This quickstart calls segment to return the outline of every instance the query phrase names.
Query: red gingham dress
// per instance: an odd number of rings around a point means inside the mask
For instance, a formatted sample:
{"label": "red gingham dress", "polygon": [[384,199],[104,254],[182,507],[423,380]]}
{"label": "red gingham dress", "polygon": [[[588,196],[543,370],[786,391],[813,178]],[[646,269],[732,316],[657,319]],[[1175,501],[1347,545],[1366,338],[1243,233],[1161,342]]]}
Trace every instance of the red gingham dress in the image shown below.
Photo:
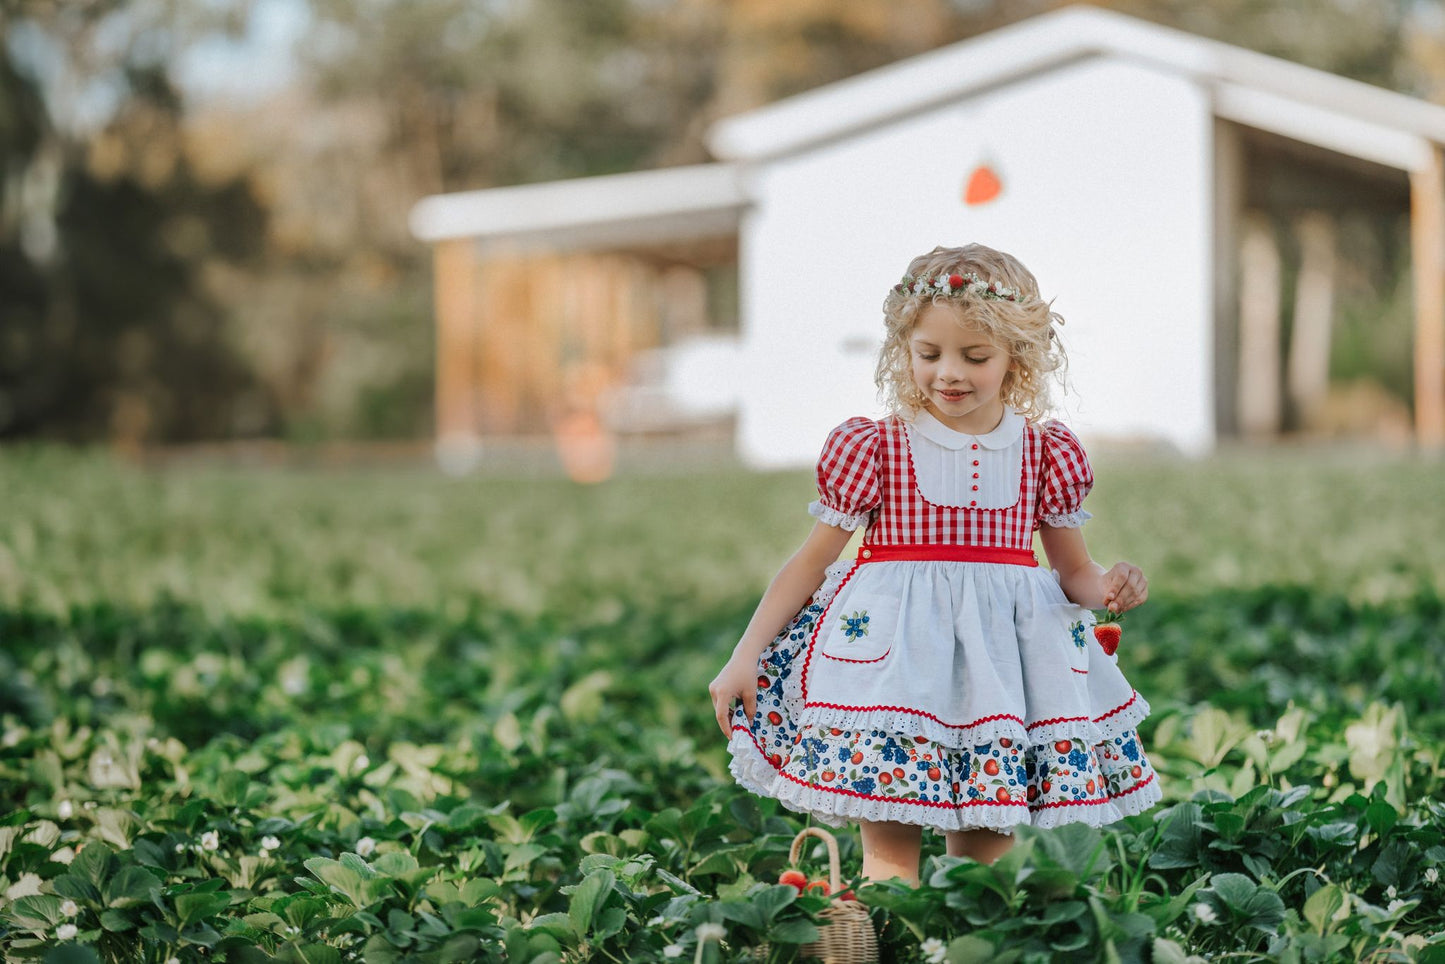
{"label": "red gingham dress", "polygon": [[[1051,573],[1032,564],[1033,533],[1040,525],[1079,526],[1089,515],[1080,507],[1094,480],[1078,438],[1057,421],[1038,426],[1009,411],[999,430],[975,438],[948,431],[948,450],[923,450],[940,431],[899,418],[849,419],[830,433],[817,465],[820,499],[809,509],[822,522],[847,528],[867,526],[858,561],[833,565],[823,585],[759,657],[758,710],[750,721],[739,708],[734,712],[732,772],[744,786],[836,826],[851,818],[925,824],[941,831],[986,827],[1006,832],[1021,822],[1045,827],[1074,820],[1100,825],[1150,807],[1161,796],[1136,732],[1149,707],[1092,637],[1093,614],[1069,602]],[[945,468],[955,500],[929,500],[920,489],[914,448]],[[967,483],[988,475],[1018,480],[1017,497],[1005,487]]]}

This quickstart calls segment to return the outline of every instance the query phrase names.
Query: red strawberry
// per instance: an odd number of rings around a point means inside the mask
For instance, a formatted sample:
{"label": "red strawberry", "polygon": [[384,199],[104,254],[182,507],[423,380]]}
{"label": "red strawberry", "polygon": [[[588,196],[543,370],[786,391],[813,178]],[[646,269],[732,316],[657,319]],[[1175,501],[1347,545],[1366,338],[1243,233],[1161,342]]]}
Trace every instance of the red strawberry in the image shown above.
{"label": "red strawberry", "polygon": [[998,741],[999,745],[1004,748],[1010,748],[1012,744],[1011,739],[1007,738],[1000,738]]}
{"label": "red strawberry", "polygon": [[778,883],[795,887],[799,893],[802,893],[808,885],[808,878],[801,870],[793,869],[783,871],[778,880]]}
{"label": "red strawberry", "polygon": [[937,781],[941,778],[941,769],[935,766],[928,769],[927,773],[930,780]]}
{"label": "red strawberry", "polygon": [[884,786],[891,784],[893,779],[891,774],[887,772],[881,772],[878,776],[878,782]]}
{"label": "red strawberry", "polygon": [[831,888],[827,881],[820,879],[816,879],[807,883],[804,889],[804,893],[814,893],[823,896],[827,896],[831,893]]}
{"label": "red strawberry", "polygon": [[864,758],[864,754],[860,751],[855,751],[851,757],[851,762],[855,765],[861,763]]}
{"label": "red strawberry", "polygon": [[983,768],[985,773],[990,776],[998,775],[1000,767],[997,761],[993,759],[988,759],[984,764]]}
{"label": "red strawberry", "polygon": [[1087,793],[1092,794],[1095,792],[1096,785],[1095,784],[1095,780],[1091,779],[1086,782],[1085,788]]}
{"label": "red strawberry", "polygon": [[771,724],[775,726],[780,725],[782,721],[781,715],[775,711],[768,712],[767,718]]}
{"label": "red strawberry", "polygon": [[826,770],[821,773],[821,779],[825,782],[830,782],[835,779],[836,775],[834,771]]}
{"label": "red strawberry", "polygon": [[765,676],[759,676],[757,680],[757,688],[762,689],[766,689],[769,685],[769,679]]}
{"label": "red strawberry", "polygon": [[1053,745],[1056,752],[1062,755],[1070,752],[1072,748],[1072,741],[1066,740],[1060,740]]}
{"label": "red strawberry", "polygon": [[852,890],[848,889],[837,895],[837,899],[845,901],[856,901],[857,898]]}
{"label": "red strawberry", "polygon": [[916,744],[923,744],[928,742],[928,738],[924,736],[919,735],[914,737],[913,739]]}
{"label": "red strawberry", "polygon": [[903,779],[906,775],[906,771],[901,767],[895,767],[893,770],[893,775],[899,779]]}
{"label": "red strawberry", "polygon": [[1009,791],[1006,787],[999,787],[996,793],[996,799],[1001,802],[1007,802],[1011,800],[1011,797]]}
{"label": "red strawberry", "polygon": [[1136,765],[1131,768],[1130,772],[1132,777],[1137,779],[1141,776],[1142,770],[1140,766]]}
{"label": "red strawberry", "polygon": [[842,730],[837,728],[830,728],[829,733],[834,736],[838,736],[842,734]]}
{"label": "red strawberry", "polygon": [[1115,654],[1122,636],[1122,628],[1117,622],[1098,624],[1093,629],[1096,639],[1105,653],[1111,656]]}
{"label": "red strawberry", "polygon": [[1051,782],[1048,780],[1043,780],[1041,784],[1041,789],[1043,793],[1049,793],[1051,789]]}
{"label": "red strawberry", "polygon": [[1030,785],[1027,789],[1026,794],[1028,802],[1032,802],[1037,799],[1039,792],[1037,787]]}

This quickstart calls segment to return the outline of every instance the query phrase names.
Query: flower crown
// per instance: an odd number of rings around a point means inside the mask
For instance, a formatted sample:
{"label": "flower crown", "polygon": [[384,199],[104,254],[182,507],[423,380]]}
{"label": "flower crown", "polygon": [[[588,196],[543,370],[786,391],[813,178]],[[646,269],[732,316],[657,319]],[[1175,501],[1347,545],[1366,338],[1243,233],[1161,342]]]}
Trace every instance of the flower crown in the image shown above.
{"label": "flower crown", "polygon": [[1001,285],[992,280],[984,280],[972,272],[960,274],[951,274],[934,278],[915,279],[907,275],[892,290],[901,295],[945,296],[967,293],[986,299],[1020,302],[1021,292],[1017,289]]}

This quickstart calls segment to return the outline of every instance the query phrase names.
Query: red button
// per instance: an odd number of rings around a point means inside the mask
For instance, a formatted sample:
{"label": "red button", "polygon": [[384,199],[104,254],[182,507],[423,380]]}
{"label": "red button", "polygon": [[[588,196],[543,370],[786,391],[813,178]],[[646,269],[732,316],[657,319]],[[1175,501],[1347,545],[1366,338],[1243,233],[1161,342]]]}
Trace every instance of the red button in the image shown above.
{"label": "red button", "polygon": [[970,501],[970,506],[976,506],[978,502],[974,501]]}
{"label": "red button", "polygon": [[971,487],[973,491],[978,491],[979,489],[979,485],[975,485]]}
{"label": "red button", "polygon": [[981,463],[977,460],[974,460],[973,463],[974,466],[977,466]]}
{"label": "red button", "polygon": [[977,450],[979,447],[978,443],[973,443],[971,447],[972,449]]}
{"label": "red button", "polygon": [[973,478],[976,479],[980,478],[980,474],[978,473],[973,473]]}

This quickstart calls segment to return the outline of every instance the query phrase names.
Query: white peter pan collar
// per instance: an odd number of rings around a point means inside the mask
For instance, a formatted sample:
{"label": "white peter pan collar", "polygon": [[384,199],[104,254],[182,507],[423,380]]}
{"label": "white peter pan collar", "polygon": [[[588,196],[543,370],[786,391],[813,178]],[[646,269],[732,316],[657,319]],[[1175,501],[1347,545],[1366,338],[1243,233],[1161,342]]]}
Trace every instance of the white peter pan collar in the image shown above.
{"label": "white peter pan collar", "polygon": [[918,410],[911,424],[914,430],[923,437],[943,447],[954,450],[962,449],[976,442],[985,449],[997,450],[1009,447],[1021,437],[1025,421],[1024,417],[1006,405],[1003,417],[998,426],[987,434],[976,436],[956,431],[946,426],[926,410]]}

